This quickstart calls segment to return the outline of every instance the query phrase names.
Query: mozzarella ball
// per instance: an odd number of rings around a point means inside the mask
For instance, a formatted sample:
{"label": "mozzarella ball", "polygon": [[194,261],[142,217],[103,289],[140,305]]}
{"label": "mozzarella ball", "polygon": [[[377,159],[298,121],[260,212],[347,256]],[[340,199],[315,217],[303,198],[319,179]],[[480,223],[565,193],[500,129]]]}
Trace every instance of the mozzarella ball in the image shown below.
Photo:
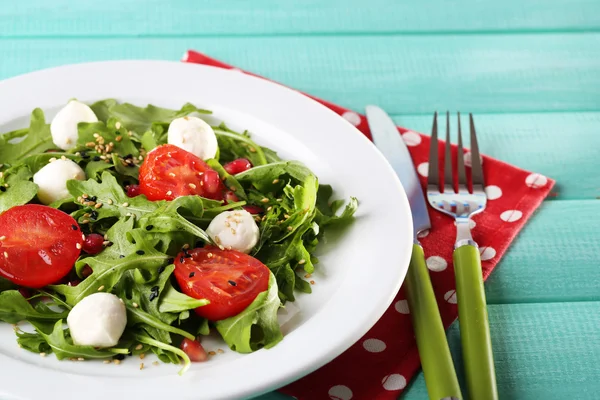
{"label": "mozzarella ball", "polygon": [[226,211],[219,214],[211,221],[206,231],[207,233],[216,244],[230,250],[233,249],[245,253],[249,253],[259,240],[259,229],[252,215],[248,212],[244,210],[237,211]]}
{"label": "mozzarella ball", "polygon": [[78,131],[77,127],[79,122],[98,122],[97,117],[89,106],[76,100],[71,100],[68,104],[59,111],[51,122],[50,129],[53,141],[56,146],[64,150],[75,148],[78,137]]}
{"label": "mozzarella ball", "polygon": [[204,160],[210,159],[216,157],[218,146],[216,135],[210,125],[200,118],[189,116],[178,118],[172,121],[168,129],[168,143],[181,148],[195,155]]}
{"label": "mozzarella ball", "polygon": [[109,293],[95,293],[86,297],[74,306],[67,318],[67,322],[74,344],[98,347],[111,347],[116,345],[124,331],[127,323],[126,307],[118,297]]}
{"label": "mozzarella ball", "polygon": [[42,203],[47,205],[55,201],[62,200],[70,197],[67,187],[67,181],[72,179],[81,180],[86,180],[85,173],[79,165],[71,160],[67,159],[57,159],[40,169],[33,177],[34,183],[38,185],[38,198]]}

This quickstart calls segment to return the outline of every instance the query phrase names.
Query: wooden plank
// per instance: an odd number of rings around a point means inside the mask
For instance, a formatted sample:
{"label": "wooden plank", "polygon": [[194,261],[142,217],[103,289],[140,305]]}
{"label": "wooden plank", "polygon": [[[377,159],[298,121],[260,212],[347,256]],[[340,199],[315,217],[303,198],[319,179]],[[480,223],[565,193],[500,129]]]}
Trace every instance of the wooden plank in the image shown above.
{"label": "wooden plank", "polygon": [[[489,315],[500,399],[537,400],[541,399],[548,400],[570,398],[581,400],[596,400],[600,391],[600,370],[597,366],[600,362],[600,302],[571,303],[496,305],[489,306]],[[462,362],[458,324],[453,324],[448,333],[449,341],[463,388]],[[407,400],[427,398],[426,389],[421,372],[401,399]]]}
{"label": "wooden plank", "polygon": [[501,2],[487,2],[476,0],[459,0],[449,6],[442,0],[422,2],[401,2],[393,0],[350,1],[346,0],[283,2],[274,0],[211,2],[198,2],[191,0],[172,0],[167,8],[162,0],[121,1],[117,0],[87,1],[54,0],[50,3],[44,0],[28,0],[11,3],[10,7],[0,7],[0,37],[78,36],[116,36],[241,35],[362,33],[435,32],[514,31],[565,30],[582,31],[600,28],[600,15],[597,1],[593,0],[509,0]]}
{"label": "wooden plank", "polygon": [[[600,179],[597,174],[600,156],[600,112],[588,112],[586,113],[535,113],[513,114],[476,114],[475,119],[480,148],[483,153],[533,172],[537,172],[553,178],[557,181],[554,191],[557,196],[550,199],[594,199],[600,197]],[[432,121],[432,115],[392,116],[398,124],[419,132],[430,133]],[[445,125],[445,119],[440,120],[442,133]],[[468,126],[466,117],[463,113],[463,126]],[[456,121],[452,119],[451,123],[456,133]]]}
{"label": "wooden plank", "polygon": [[600,200],[581,201],[546,201],[514,242],[503,259],[488,279],[486,286],[488,303],[522,303],[543,302],[600,301],[600,234],[597,221],[600,214]]}
{"label": "wooden plank", "polygon": [[4,57],[0,67],[0,79],[40,68],[75,62],[114,59],[179,59],[185,49],[194,48],[318,96],[361,111],[366,104],[377,104],[396,114],[430,114],[434,109],[467,110],[478,113],[489,112],[567,111],[598,110],[600,90],[600,34],[411,36],[307,37],[281,38],[193,38],[147,39],[0,40],[0,53]]}

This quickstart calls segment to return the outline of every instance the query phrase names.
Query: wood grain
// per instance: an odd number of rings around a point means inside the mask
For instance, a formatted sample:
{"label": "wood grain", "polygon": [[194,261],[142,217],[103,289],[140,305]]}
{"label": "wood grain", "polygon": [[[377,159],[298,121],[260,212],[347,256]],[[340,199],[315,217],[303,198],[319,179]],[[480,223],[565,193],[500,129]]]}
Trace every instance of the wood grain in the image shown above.
{"label": "wood grain", "polygon": [[214,2],[187,0],[172,0],[168,4],[161,0],[140,0],[132,1],[110,0],[99,1],[89,0],[72,1],[68,0],[25,0],[11,3],[9,7],[0,7],[0,37],[7,37],[141,37],[232,35],[255,35],[395,33],[541,31],[559,30],[580,31],[600,29],[600,16],[596,11],[596,0],[509,0],[498,2],[471,0],[454,1],[450,8],[444,0],[415,1],[411,2],[392,0],[350,1],[344,0],[285,2],[270,0],[233,0]]}

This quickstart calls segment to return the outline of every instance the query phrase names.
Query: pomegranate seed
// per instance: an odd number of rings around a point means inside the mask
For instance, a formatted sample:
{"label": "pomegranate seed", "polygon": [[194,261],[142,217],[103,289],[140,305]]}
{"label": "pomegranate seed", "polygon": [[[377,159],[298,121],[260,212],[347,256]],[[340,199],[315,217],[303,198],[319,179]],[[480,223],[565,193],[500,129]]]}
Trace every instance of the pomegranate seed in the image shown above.
{"label": "pomegranate seed", "polygon": [[231,191],[227,191],[224,195],[224,200],[226,204],[234,203],[239,201],[239,199],[235,193]]}
{"label": "pomegranate seed", "polygon": [[203,173],[201,179],[203,190],[203,196],[212,199],[221,199],[224,186],[217,172],[213,170],[208,170]]}
{"label": "pomegranate seed", "polygon": [[103,250],[103,246],[104,238],[101,234],[92,233],[87,235],[83,243],[82,248],[86,253],[93,255],[97,254]]}
{"label": "pomegranate seed", "polygon": [[225,164],[223,167],[229,174],[234,175],[245,171],[253,167],[251,163],[248,159],[244,158],[240,158]]}
{"label": "pomegranate seed", "polygon": [[[68,286],[74,287],[78,285],[78,284],[82,282],[81,281],[77,279],[73,279],[75,280],[72,280],[68,282]],[[89,268],[89,267],[90,266],[86,267]],[[91,271],[91,268],[90,269]]]}
{"label": "pomegranate seed", "polygon": [[131,185],[127,186],[127,196],[131,198],[131,197],[135,197],[141,194],[139,185],[133,184],[135,185]]}
{"label": "pomegranate seed", "polygon": [[29,290],[25,288],[19,288],[18,290],[21,295],[26,299],[27,299],[32,296]]}
{"label": "pomegranate seed", "polygon": [[200,344],[198,340],[191,340],[187,338],[184,338],[180,346],[181,350],[185,352],[188,356],[192,362],[201,362],[207,360],[208,356],[202,345]]}
{"label": "pomegranate seed", "polygon": [[87,278],[89,276],[93,273],[93,271],[89,265],[85,265],[81,271],[81,275],[83,278]]}
{"label": "pomegranate seed", "polygon": [[245,205],[247,206],[243,206],[242,208],[251,214],[255,215],[256,214],[260,214],[264,212],[264,209],[258,206],[252,205]]}

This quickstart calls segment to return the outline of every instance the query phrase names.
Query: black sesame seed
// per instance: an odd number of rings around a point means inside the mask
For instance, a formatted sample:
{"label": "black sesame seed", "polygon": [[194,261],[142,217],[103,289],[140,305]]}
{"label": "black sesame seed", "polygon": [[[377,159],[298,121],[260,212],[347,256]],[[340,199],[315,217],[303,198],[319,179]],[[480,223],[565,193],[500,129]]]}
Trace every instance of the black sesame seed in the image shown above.
{"label": "black sesame seed", "polygon": [[151,292],[149,297],[149,301],[153,301],[157,296],[158,298],[158,293],[156,292]]}
{"label": "black sesame seed", "polygon": [[237,287],[237,283],[235,281],[229,280],[228,281],[228,282],[230,285],[235,287],[236,285]]}
{"label": "black sesame seed", "polygon": [[151,289],[152,292],[158,292],[159,288],[159,286],[153,286]]}
{"label": "black sesame seed", "polygon": [[94,156],[93,159],[93,161],[100,161],[100,156]]}
{"label": "black sesame seed", "polygon": [[114,356],[114,359],[120,360],[120,361],[125,359],[125,355],[121,354],[118,354]]}
{"label": "black sesame seed", "polygon": [[82,151],[80,154],[83,160],[84,159],[90,158],[90,157],[87,153],[86,151]]}
{"label": "black sesame seed", "polygon": [[77,229],[78,231],[78,226],[76,225],[72,225],[72,229],[76,231]]}
{"label": "black sesame seed", "polygon": [[165,269],[164,265],[163,267],[162,265],[158,270],[158,274],[161,274]]}
{"label": "black sesame seed", "polygon": [[115,131],[115,135],[120,135],[120,133],[117,129],[117,131]]}
{"label": "black sesame seed", "polygon": [[143,255],[146,253],[142,250],[137,250],[136,253],[138,255]]}
{"label": "black sesame seed", "polygon": [[111,242],[108,242],[106,245],[106,247],[110,247],[115,243]]}
{"label": "black sesame seed", "polygon": [[124,255],[120,255],[119,258],[123,258],[126,256]]}
{"label": "black sesame seed", "polygon": [[154,227],[153,225],[149,225],[144,228],[148,231],[152,230]]}
{"label": "black sesame seed", "polygon": [[98,216],[98,212],[96,211],[92,211],[90,214],[90,216],[92,219],[97,220]]}
{"label": "black sesame seed", "polygon": [[195,272],[191,272],[189,275],[189,278],[193,278],[195,276]]}
{"label": "black sesame seed", "polygon": [[123,159],[130,159],[134,156],[132,154],[128,154],[124,156]]}
{"label": "black sesame seed", "polygon": [[167,261],[168,264],[173,264],[174,260],[174,258],[169,258]]}
{"label": "black sesame seed", "polygon": [[97,200],[97,196],[89,196],[87,200],[92,202],[96,202]]}
{"label": "black sesame seed", "polygon": [[0,186],[0,192],[6,192],[7,189],[3,186]]}
{"label": "black sesame seed", "polygon": [[185,259],[182,255],[179,260],[181,262],[179,263],[184,263]]}

